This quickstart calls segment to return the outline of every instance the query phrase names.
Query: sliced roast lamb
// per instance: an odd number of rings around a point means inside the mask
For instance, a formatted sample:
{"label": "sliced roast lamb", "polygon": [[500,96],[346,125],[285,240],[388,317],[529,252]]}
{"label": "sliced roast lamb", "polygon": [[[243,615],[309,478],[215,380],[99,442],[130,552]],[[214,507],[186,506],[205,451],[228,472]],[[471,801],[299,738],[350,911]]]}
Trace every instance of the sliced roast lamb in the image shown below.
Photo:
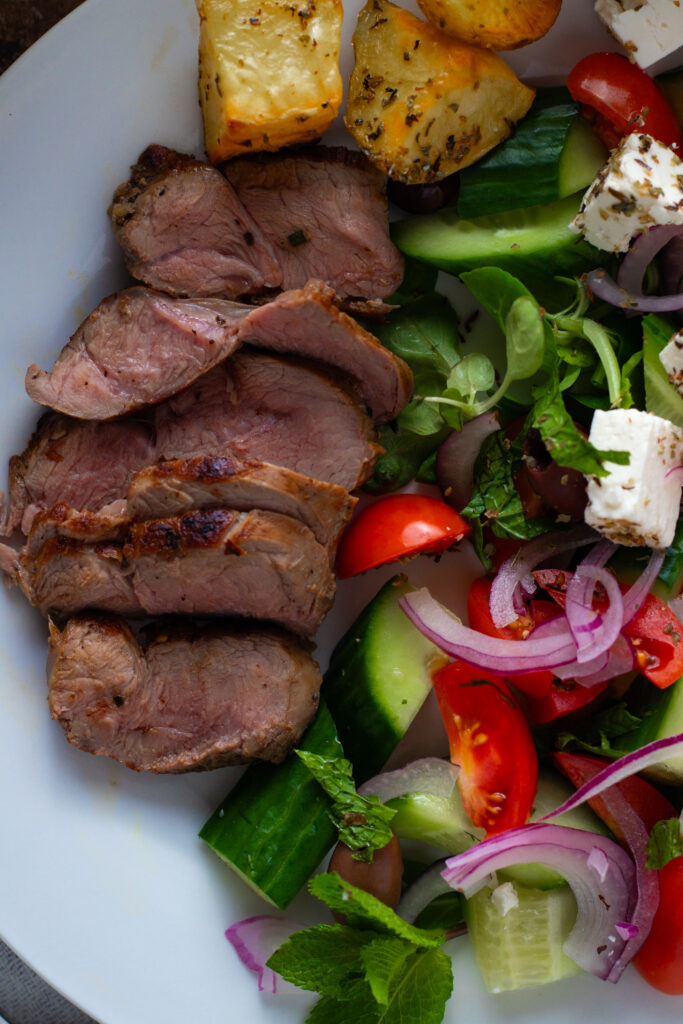
{"label": "sliced roast lamb", "polygon": [[38,515],[22,553],[16,579],[31,602],[47,613],[66,615],[91,607],[133,616],[180,613],[204,616],[243,616],[271,621],[307,637],[316,632],[333,601],[335,586],[326,551],[304,524],[280,513],[261,511],[240,512],[223,508],[189,512],[180,516],[129,524],[122,518],[82,514],[61,505]]}
{"label": "sliced roast lamb", "polygon": [[108,419],[159,401],[176,393],[233,352],[239,344],[239,326],[250,308],[218,299],[175,299],[147,288],[134,287],[105,298],[80,326],[63,350],[49,373],[34,364],[26,372],[26,391],[33,400],[65,414],[86,419]]}
{"label": "sliced roast lamb", "polygon": [[301,521],[310,529],[319,543],[326,547],[333,561],[341,531],[349,520],[357,500],[341,487],[319,481],[287,469],[253,460],[240,460],[233,456],[201,456],[193,459],[171,460],[155,464],[134,475],[127,496],[127,514],[129,519],[139,521],[166,517],[204,508],[227,507],[239,510],[263,509],[283,513]]}
{"label": "sliced roast lamb", "polygon": [[135,279],[173,295],[186,296],[217,296],[231,298],[258,293],[281,285],[282,276],[274,250],[221,173],[208,165],[160,146],[151,145],[141,154],[129,180],[116,189],[109,212],[130,273]]}
{"label": "sliced roast lamb", "polygon": [[105,299],[83,323],[61,353],[49,374],[33,364],[27,372],[26,386],[29,397],[60,412],[86,419],[106,419],[158,402],[179,392],[245,343],[286,354],[294,354],[316,359],[344,373],[377,423],[392,420],[410,399],[413,380],[409,367],[336,306],[334,292],[321,282],[309,282],[303,289],[286,292],[268,304],[256,308],[220,299],[175,299],[142,287],[131,288]]}
{"label": "sliced roast lamb", "polygon": [[379,451],[372,423],[351,395],[314,366],[244,348],[214,368],[178,396],[159,405],[140,418],[131,417],[105,422],[75,420],[55,413],[44,417],[24,454],[10,459],[10,504],[3,529],[7,535],[19,526],[27,533],[36,512],[62,501],[76,508],[94,511],[125,497],[133,474],[160,460],[232,453],[238,457],[272,463],[352,491],[369,478]]}
{"label": "sliced roast lamb", "polygon": [[239,157],[223,165],[222,170],[246,208],[275,249],[282,273],[282,288],[298,288],[311,278],[324,279],[341,297],[383,298],[392,294],[403,280],[404,260],[390,239],[385,179],[360,153],[339,147],[314,146],[299,150]]}
{"label": "sliced roast lamb", "polygon": [[301,736],[318,707],[321,674],[306,645],[275,629],[238,627],[223,625],[200,631],[185,623],[160,623],[150,644],[144,650],[127,625],[116,617],[91,615],[72,618],[61,632],[52,625],[48,666],[49,700],[52,717],[60,722],[70,743],[89,753],[108,756],[137,771],[180,772],[245,763],[255,759],[281,762]]}
{"label": "sliced roast lamb", "polygon": [[200,454],[224,454],[227,449],[238,456],[281,465],[318,480],[330,482],[352,491],[370,477],[379,451],[372,423],[343,385],[332,382],[324,370],[311,364],[251,350],[244,347],[174,398],[156,407],[157,459],[188,458]]}
{"label": "sliced roast lamb", "polygon": [[285,292],[269,303],[257,308],[240,323],[240,337],[243,342],[281,353],[294,354],[319,360],[340,370],[353,384],[356,391],[376,422],[383,423],[394,419],[410,399],[413,387],[413,375],[407,364],[392,353],[352,318],[336,308],[334,291],[320,281],[310,281],[304,288]]}
{"label": "sliced roast lamb", "polygon": [[361,155],[342,148],[317,147],[293,153],[237,158],[225,166],[225,178],[213,167],[154,144],[141,154],[129,180],[117,189],[109,212],[132,277],[174,295],[234,297],[255,295],[273,288],[300,288],[311,278],[322,278],[342,297],[380,299],[394,292],[403,278],[403,258],[389,238],[388,213],[383,176]]}

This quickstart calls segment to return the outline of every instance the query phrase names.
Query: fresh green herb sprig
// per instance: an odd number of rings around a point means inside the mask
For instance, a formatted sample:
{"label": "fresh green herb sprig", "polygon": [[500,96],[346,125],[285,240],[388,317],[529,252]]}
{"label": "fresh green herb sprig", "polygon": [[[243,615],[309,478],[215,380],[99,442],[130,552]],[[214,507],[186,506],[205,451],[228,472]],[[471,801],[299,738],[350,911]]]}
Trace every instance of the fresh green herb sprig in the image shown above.
{"label": "fresh green herb sprig", "polygon": [[409,924],[373,896],[343,881],[337,873],[317,875],[308,886],[312,894],[327,904],[333,912],[344,914],[348,924],[314,926],[295,933],[269,958],[268,966],[290,982],[322,996],[306,1018],[306,1024],[416,1024],[441,1024],[453,984],[451,959],[440,949],[446,939],[446,932],[418,928]]}
{"label": "fresh green herb sprig", "polygon": [[338,831],[340,840],[354,852],[353,859],[371,862],[375,851],[384,847],[392,840],[393,834],[389,824],[397,812],[386,806],[375,796],[363,796],[357,793],[354,783],[351,763],[343,758],[329,759],[306,750],[295,750],[296,753],[332,800],[330,816]]}

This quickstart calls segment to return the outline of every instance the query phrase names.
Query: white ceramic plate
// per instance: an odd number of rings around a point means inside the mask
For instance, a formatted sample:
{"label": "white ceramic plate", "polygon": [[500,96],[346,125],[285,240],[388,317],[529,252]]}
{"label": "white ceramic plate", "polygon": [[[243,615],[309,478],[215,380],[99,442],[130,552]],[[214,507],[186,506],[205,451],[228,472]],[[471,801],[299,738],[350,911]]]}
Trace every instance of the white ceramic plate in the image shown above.
{"label": "white ceramic plate", "polygon": [[[102,1024],[227,1024],[248,1019],[251,1024],[296,1024],[303,1019],[307,996],[263,997],[222,936],[227,924],[265,909],[196,837],[196,832],[235,778],[230,769],[198,776],[144,777],[69,747],[47,711],[45,680],[45,624],[16,593],[0,591],[0,649],[2,661],[2,706],[0,716],[0,922],[4,939],[38,972]],[[202,148],[195,82],[197,21],[193,0],[90,0],[49,33],[0,80],[0,344],[2,348],[0,461],[24,447],[38,412],[24,395],[23,376],[30,361],[48,365],[89,309],[126,279],[105,212],[114,187],[127,177],[128,166],[151,140],[199,153]],[[486,997],[464,942],[455,949],[456,989],[446,1017],[449,1022],[561,1024],[579,1019],[629,1024],[648,1019],[668,1024],[681,1021],[681,1002],[656,995],[630,971],[617,988],[588,978],[503,997]],[[565,0],[563,14],[546,40],[511,57],[520,73],[550,80],[584,53],[611,45],[594,17],[590,0]],[[362,604],[390,573],[378,572],[370,579],[343,585],[336,608],[321,632],[320,660]],[[477,569],[465,550],[440,563],[437,594],[451,603]],[[348,0],[344,50],[345,72],[350,66],[350,34],[357,0]],[[314,912],[310,898],[301,897],[292,908],[298,918]],[[410,572],[418,583],[434,570],[416,563]]]}

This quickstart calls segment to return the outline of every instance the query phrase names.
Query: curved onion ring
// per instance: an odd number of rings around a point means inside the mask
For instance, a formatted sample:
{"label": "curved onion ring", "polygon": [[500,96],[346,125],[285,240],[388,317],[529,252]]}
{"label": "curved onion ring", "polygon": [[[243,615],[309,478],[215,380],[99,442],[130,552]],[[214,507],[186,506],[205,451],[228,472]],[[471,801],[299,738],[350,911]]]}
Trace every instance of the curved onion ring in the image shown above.
{"label": "curved onion ring", "polygon": [[375,795],[384,803],[390,800],[412,793],[423,793],[447,799],[452,796],[460,768],[449,761],[434,757],[426,757],[414,761],[399,769],[379,774],[364,783],[357,789],[360,795]]}

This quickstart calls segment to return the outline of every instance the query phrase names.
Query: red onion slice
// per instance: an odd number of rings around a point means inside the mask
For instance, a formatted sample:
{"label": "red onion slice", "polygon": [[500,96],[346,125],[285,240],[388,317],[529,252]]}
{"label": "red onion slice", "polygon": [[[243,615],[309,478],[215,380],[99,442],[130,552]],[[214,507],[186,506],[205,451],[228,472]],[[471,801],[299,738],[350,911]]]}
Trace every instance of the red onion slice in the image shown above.
{"label": "red onion slice", "polygon": [[566,532],[547,534],[533,540],[502,565],[492,584],[489,601],[493,622],[499,630],[519,618],[514,603],[514,597],[517,586],[522,583],[529,594],[534,592],[535,584],[530,574],[531,570],[554,555],[588,544],[598,539],[598,535],[589,526],[580,526]]}
{"label": "red onion slice", "polygon": [[435,466],[436,478],[445,501],[458,511],[465,507],[470,499],[473,486],[473,472],[474,464],[486,437],[500,429],[497,412],[483,414],[467,422],[460,431],[454,430],[441,445],[437,452]]}
{"label": "red onion slice", "polygon": [[555,869],[566,879],[576,897],[578,912],[576,922],[563,947],[566,954],[588,972],[607,981],[625,946],[625,941],[616,928],[617,924],[630,923],[634,906],[635,869],[630,857],[614,841],[602,836],[563,826],[536,823],[502,833],[447,861],[443,876],[452,886],[470,896],[485,883],[492,872],[518,863],[543,863]]}
{"label": "red onion slice", "polygon": [[[601,682],[612,680],[632,670],[635,666],[635,657],[634,650],[629,638],[619,635],[609,652],[606,664],[601,667],[597,666],[589,673],[572,676],[568,674],[562,677],[568,679],[575,678],[578,684],[587,687],[591,687]],[[567,671],[567,667],[563,667],[557,673]],[[582,668],[586,668],[586,664]]]}
{"label": "red onion slice", "polygon": [[645,296],[628,292],[621,288],[604,269],[599,268],[588,273],[585,278],[585,283],[594,295],[610,304],[625,310],[631,310],[644,313],[649,312],[670,312],[683,308],[683,293],[666,296]]}
{"label": "red onion slice", "polygon": [[[577,646],[577,660],[580,664],[589,662],[602,653],[609,650],[617,638],[623,626],[623,601],[619,584],[613,575],[602,567],[584,563],[578,566],[567,587],[566,614],[568,625]],[[607,610],[603,612],[593,611],[593,598],[597,583],[601,583],[606,592],[609,604]]]}
{"label": "red onion slice", "polygon": [[529,639],[522,642],[489,637],[464,625],[434,600],[426,587],[406,595],[400,599],[399,605],[418,629],[446,653],[476,667],[501,675],[510,676],[542,668],[551,668],[574,661],[576,649],[565,621],[563,628],[536,641]]}
{"label": "red onion slice", "polygon": [[620,288],[633,295],[641,295],[643,291],[643,285],[647,268],[665,246],[674,238],[683,234],[683,225],[655,225],[645,230],[635,238],[629,250],[624,257],[620,266],[617,276],[617,283]]}
{"label": "red onion slice", "polygon": [[446,799],[451,797],[456,786],[459,767],[446,760],[434,757],[425,757],[412,762],[400,769],[382,773],[365,782],[357,791],[362,795],[374,795],[384,802],[412,793],[424,793]]}
{"label": "red onion slice", "polygon": [[665,557],[665,551],[653,551],[644,571],[626,593],[623,599],[623,626],[628,625],[637,614],[650,591],[662,567]]}
{"label": "red onion slice", "polygon": [[[617,784],[603,791],[600,798],[607,813],[621,832],[621,836],[631,852],[635,863],[637,896],[634,910],[629,922],[619,922],[615,927],[626,943],[620,955],[613,965],[608,980],[616,982],[642,945],[650,930],[659,902],[659,884],[657,872],[646,867],[647,847],[649,836],[646,826]],[[581,770],[583,776],[598,775],[600,767],[584,763]]]}
{"label": "red onion slice", "polygon": [[398,915],[408,922],[413,923],[422,911],[434,900],[439,896],[451,891],[453,887],[442,877],[446,866],[446,859],[441,859],[426,869],[406,891],[402,897],[397,908]]}
{"label": "red onion slice", "polygon": [[664,760],[664,753],[669,757],[683,756],[683,732],[670,737],[655,741],[611,763],[590,781],[582,786],[559,807],[538,820],[545,822],[581,805],[622,780]]}
{"label": "red onion slice", "polygon": [[226,930],[225,935],[246,967],[258,974],[258,990],[276,994],[279,982],[282,987],[290,985],[266,965],[269,958],[293,933],[305,927],[299,923],[272,915],[260,915],[237,922]]}

